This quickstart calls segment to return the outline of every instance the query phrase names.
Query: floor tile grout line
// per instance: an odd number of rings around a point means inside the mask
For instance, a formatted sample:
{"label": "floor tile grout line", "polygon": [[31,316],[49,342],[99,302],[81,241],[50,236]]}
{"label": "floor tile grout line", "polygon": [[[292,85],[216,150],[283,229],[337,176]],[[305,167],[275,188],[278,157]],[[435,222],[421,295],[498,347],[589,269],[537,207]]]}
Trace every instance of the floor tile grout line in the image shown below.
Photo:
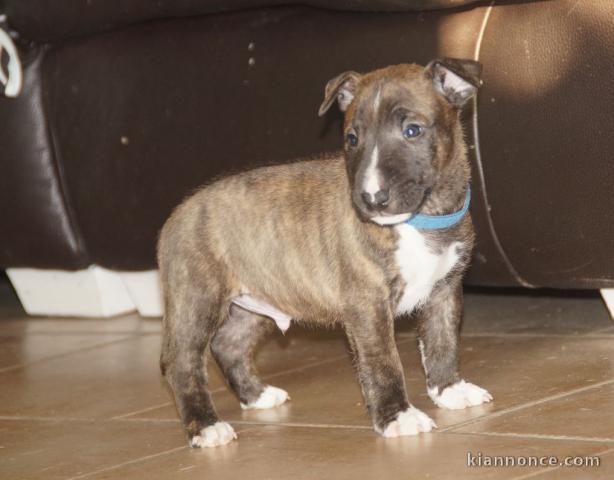
{"label": "floor tile grout line", "polygon": [[556,400],[604,386],[614,384],[614,379],[610,379],[604,381],[598,382],[594,384],[581,387],[557,394],[552,395],[536,400],[510,407],[488,414],[473,418],[457,424],[446,427],[440,430],[441,432],[450,431],[487,420],[490,420],[504,415],[552,401]]}
{"label": "floor tile grout line", "polygon": [[[492,337],[546,337],[569,338],[602,338],[614,336],[614,332],[611,326],[596,329],[593,331],[578,333],[573,332],[565,333],[537,332],[461,332],[461,337],[471,338]],[[144,336],[160,335],[162,331],[133,331],[111,330],[80,330],[58,331],[42,331],[13,332],[0,333],[0,338],[5,337],[14,337],[30,335],[42,335],[52,336],[75,335],[91,336],[100,335],[129,335],[137,337]],[[401,339],[418,337],[416,332],[400,331],[394,334]]]}
{"label": "floor tile grout line", "polygon": [[[104,419],[103,421],[115,422],[122,423],[120,422],[133,423],[153,423],[151,424],[160,423],[176,423],[179,425],[182,423],[179,417],[171,419],[172,418],[116,418]],[[233,421],[228,423],[234,423]]]}
{"label": "floor tile grout line", "polygon": [[24,331],[12,333],[10,332],[0,332],[0,338],[9,337],[13,337],[39,336],[56,336],[58,337],[67,335],[78,336],[88,336],[111,335],[129,335],[137,337],[142,336],[160,335],[161,331],[147,331],[139,332],[141,331],[113,330],[72,330],[68,331]]}
{"label": "floor tile grout line", "polygon": [[[64,479],[67,480],[79,480],[103,473],[119,469],[131,465],[147,461],[159,457],[177,452],[183,450],[190,450],[189,445],[177,447],[168,450],[145,456],[136,458],[114,465],[75,476]],[[239,433],[243,433],[252,430],[252,427],[237,431]]]}
{"label": "floor tile grout line", "polygon": [[553,471],[557,470],[562,467],[559,466],[555,466],[557,467],[551,467],[536,471],[523,475],[516,477],[515,477],[511,480],[524,480],[530,478],[534,478]]}
{"label": "floor tile grout line", "polygon": [[[550,468],[548,468],[516,477],[511,480],[525,480],[525,479],[538,477],[553,471],[570,468],[573,467],[564,467],[560,465]],[[609,448],[602,451],[598,451],[591,455],[584,455],[587,456],[595,456],[600,457],[608,454],[614,452],[614,448]]]}
{"label": "floor tile grout line", "polygon": [[[503,333],[461,333],[461,339],[464,338],[542,338],[549,337],[556,338],[579,339],[611,339],[614,335],[614,334],[602,333],[600,329],[599,331],[584,333],[542,333],[538,332],[532,333]],[[398,332],[396,334],[397,338],[416,338],[417,334],[406,332]]]}
{"label": "floor tile grout line", "polygon": [[[128,419],[130,417],[151,411],[168,406],[170,406],[174,403],[171,401],[166,401],[166,402],[147,407],[142,409],[111,417],[111,420],[117,420]],[[221,389],[215,389],[209,393],[217,393],[217,391]]]}
{"label": "floor tile grout line", "polygon": [[55,360],[61,358],[75,354],[89,351],[115,344],[135,339],[140,337],[135,335],[125,334],[128,335],[125,337],[100,343],[58,354],[45,357],[32,361],[0,368],[0,375],[7,372],[17,370],[51,360]]}
{"label": "floor tile grout line", "polygon": [[[104,423],[108,422],[119,423],[167,424],[172,423],[180,424],[180,419],[122,418],[98,418],[76,417],[61,417],[17,416],[0,416],[0,421],[26,421],[56,423],[66,422],[83,423]],[[295,427],[318,428],[372,430],[373,427],[365,425],[329,424],[292,422],[272,422],[260,421],[236,420],[226,419],[231,424],[257,427],[258,426],[274,426]]]}
{"label": "floor tile grout line", "polygon": [[581,333],[567,333],[569,334],[561,333],[522,333],[473,333],[461,334],[461,338],[487,338],[491,337],[496,338],[549,338],[547,337],[555,338],[578,339],[608,339],[612,338],[612,334],[603,334],[595,332]]}
{"label": "floor tile grout line", "polygon": [[[614,442],[614,438],[606,438],[556,435],[526,434],[487,432],[480,432],[441,430],[433,430],[434,435],[440,433],[447,435],[488,436],[495,436],[526,439],[566,441],[572,442],[601,443],[611,444]],[[237,425],[254,426],[291,427],[304,428],[338,429],[361,430],[373,430],[373,427],[368,425],[357,425],[339,424],[288,422],[263,421],[249,420],[238,420],[226,419],[229,423]],[[116,421],[120,421],[144,423],[179,423],[179,419],[164,419],[129,418],[125,419],[111,419]]]}
{"label": "floor tile grout line", "polygon": [[46,416],[42,416],[0,415],[0,421],[31,422],[35,422],[60,423],[64,422],[85,423],[100,423],[115,422],[119,423],[123,422],[144,423],[181,423],[179,418],[170,419],[172,418],[114,418],[98,417],[77,417],[55,416],[48,417]]}
{"label": "floor tile grout line", "polygon": [[[614,438],[608,438],[556,435],[506,432],[491,432],[457,431],[443,429],[432,432],[436,434],[471,436],[485,436],[541,440],[549,440],[571,442],[580,442],[612,445]],[[53,423],[62,422],[87,423],[104,423],[108,422],[154,424],[180,424],[180,419],[122,418],[123,419],[114,418],[62,417],[0,416],[0,421],[37,421]],[[230,424],[249,427],[281,427],[352,430],[373,430],[373,426],[362,425],[314,423],[261,421],[239,420],[227,419]],[[614,452],[614,447],[610,447]]]}
{"label": "floor tile grout line", "polygon": [[329,429],[356,430],[366,430],[373,431],[373,426],[359,425],[335,424],[308,423],[290,422],[269,422],[247,421],[240,420],[236,421],[229,420],[230,423],[238,425],[270,427],[279,427],[302,428]]}
{"label": "floor tile grout line", "polygon": [[[226,421],[231,424],[236,425],[240,425],[256,427],[266,426],[275,427],[297,427],[331,429],[343,429],[366,430],[373,430],[373,426],[363,425],[333,424],[312,423],[290,422],[259,421],[241,420],[234,420],[226,418]],[[123,422],[148,423],[180,423],[180,419],[158,419],[136,418],[127,418],[125,419],[111,419],[112,421]]]}
{"label": "floor tile grout line", "polygon": [[138,463],[152,459],[158,457],[169,454],[188,448],[187,446],[179,446],[171,449],[146,456],[141,457],[127,461],[111,466],[96,470],[83,474],[67,478],[66,480],[77,480],[93,476],[102,473],[115,470],[133,464]]}
{"label": "floor tile grout line", "polygon": [[[600,335],[606,335],[610,336],[614,335],[613,325],[611,325],[609,326],[597,329],[594,331],[590,333],[592,333]],[[606,332],[610,332],[609,334]]]}
{"label": "floor tile grout line", "polygon": [[108,421],[112,419],[82,417],[62,417],[56,416],[50,417],[40,416],[36,416],[4,415],[0,415],[0,421],[20,421],[43,422],[77,422],[92,423],[100,421]]}
{"label": "floor tile grout line", "polygon": [[[613,444],[614,438],[608,438],[573,436],[506,432],[491,432],[457,431],[446,428],[434,431],[435,434],[439,433],[449,435],[484,436],[502,437],[526,439],[566,441],[571,442],[602,443]],[[180,419],[163,418],[159,419],[147,418],[110,418],[66,417],[0,416],[0,421],[36,421],[53,423],[62,422],[89,423],[104,423],[108,422],[127,423],[159,424],[180,423]],[[363,425],[333,424],[319,423],[284,422],[264,421],[234,420],[228,419],[229,423],[237,425],[251,426],[255,427],[260,426],[310,428],[359,430],[373,430],[373,426]]]}
{"label": "floor tile grout line", "polygon": [[594,443],[603,443],[611,445],[614,441],[614,438],[585,437],[579,436],[554,435],[530,433],[498,432],[486,432],[464,431],[445,431],[444,434],[449,435],[457,435],[484,436],[499,437],[524,439],[547,440]]}

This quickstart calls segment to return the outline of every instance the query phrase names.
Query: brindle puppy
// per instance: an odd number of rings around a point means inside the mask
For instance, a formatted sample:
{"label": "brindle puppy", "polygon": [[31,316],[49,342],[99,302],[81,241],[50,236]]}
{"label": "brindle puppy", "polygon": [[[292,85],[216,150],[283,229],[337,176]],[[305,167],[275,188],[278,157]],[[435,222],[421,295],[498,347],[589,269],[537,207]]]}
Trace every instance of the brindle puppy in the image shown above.
{"label": "brindle puppy", "polygon": [[326,325],[339,322],[344,328],[355,358],[358,377],[375,430],[387,438],[430,431],[435,425],[431,419],[409,403],[393,329],[393,317],[420,308],[419,344],[430,397],[441,408],[463,408],[492,400],[487,391],[461,379],[458,372],[458,342],[462,297],[461,279],[469,260],[475,236],[469,214],[450,228],[423,231],[404,222],[415,214],[443,215],[462,208],[470,180],[459,110],[478,91],[480,65],[470,60],[441,59],[424,66],[396,65],[366,74],[346,72],[328,82],[319,115],[324,114],[336,99],[344,113],[345,152],[281,166],[265,167],[225,178],[200,190],[176,209],[161,231],[158,253],[165,303],[161,367],[175,395],[176,403],[192,447],[224,445],[236,437],[232,427],[217,417],[207,385],[205,351],[208,346],[244,408],[272,408],[289,399],[285,391],[265,384],[256,374],[252,358],[257,343],[276,323],[284,330],[292,319]]}

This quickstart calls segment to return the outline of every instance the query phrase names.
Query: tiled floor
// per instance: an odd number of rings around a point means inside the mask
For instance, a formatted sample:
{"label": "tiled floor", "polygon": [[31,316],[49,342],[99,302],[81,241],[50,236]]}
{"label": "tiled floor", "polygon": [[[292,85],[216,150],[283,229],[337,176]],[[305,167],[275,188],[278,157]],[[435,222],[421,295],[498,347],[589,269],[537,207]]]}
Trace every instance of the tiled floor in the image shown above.
{"label": "tiled floor", "polygon": [[[107,320],[28,319],[19,308],[8,286],[0,281],[0,479],[73,479],[77,478],[160,479],[191,478],[240,479],[302,479],[525,478],[614,479],[614,325],[598,296],[476,292],[467,294],[462,346],[462,371],[466,378],[487,388],[496,397],[494,403],[464,411],[441,411],[427,398],[411,320],[400,321],[398,339],[412,401],[434,418],[440,428],[434,433],[402,439],[383,440],[372,431],[340,331],[312,332],[293,326],[285,336],[275,335],[262,347],[259,359],[262,374],[273,384],[290,391],[292,402],[271,411],[242,411],[214,366],[210,365],[212,386],[220,415],[234,425],[240,441],[217,449],[190,450],[182,433],[173,404],[158,371],[160,320],[143,320],[133,315]],[[519,466],[507,467],[468,466],[468,454],[486,463],[491,456],[513,456],[518,463],[529,457],[599,457],[601,466],[588,468]]]}

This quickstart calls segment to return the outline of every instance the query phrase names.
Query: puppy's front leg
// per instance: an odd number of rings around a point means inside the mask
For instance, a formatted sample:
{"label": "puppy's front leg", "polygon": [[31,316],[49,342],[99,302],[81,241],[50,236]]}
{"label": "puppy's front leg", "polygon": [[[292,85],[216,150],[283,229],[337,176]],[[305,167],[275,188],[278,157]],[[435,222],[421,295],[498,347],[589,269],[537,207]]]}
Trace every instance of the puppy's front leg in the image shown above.
{"label": "puppy's front leg", "polygon": [[455,409],[461,409],[491,401],[492,397],[485,389],[461,379],[458,372],[459,331],[462,305],[462,290],[461,279],[460,275],[443,282],[434,289],[427,303],[423,308],[418,326],[419,346],[427,381],[427,392],[435,404],[442,408]]}
{"label": "puppy's front leg", "polygon": [[346,331],[354,356],[358,376],[366,403],[376,431],[386,437],[393,437],[416,434],[429,431],[436,425],[429,417],[408,403],[402,366],[394,338],[393,320],[390,310],[375,312],[368,314],[362,312],[346,323]]}

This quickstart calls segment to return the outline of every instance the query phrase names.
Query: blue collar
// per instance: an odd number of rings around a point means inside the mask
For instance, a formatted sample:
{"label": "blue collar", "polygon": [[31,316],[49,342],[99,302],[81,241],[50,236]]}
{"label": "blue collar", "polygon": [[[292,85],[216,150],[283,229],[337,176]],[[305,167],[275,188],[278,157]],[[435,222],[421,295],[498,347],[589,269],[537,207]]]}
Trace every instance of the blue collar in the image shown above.
{"label": "blue collar", "polygon": [[471,189],[468,185],[464,205],[460,210],[454,213],[445,215],[430,215],[416,214],[406,221],[404,223],[419,229],[436,230],[449,228],[460,222],[465,216],[469,209],[471,198]]}

